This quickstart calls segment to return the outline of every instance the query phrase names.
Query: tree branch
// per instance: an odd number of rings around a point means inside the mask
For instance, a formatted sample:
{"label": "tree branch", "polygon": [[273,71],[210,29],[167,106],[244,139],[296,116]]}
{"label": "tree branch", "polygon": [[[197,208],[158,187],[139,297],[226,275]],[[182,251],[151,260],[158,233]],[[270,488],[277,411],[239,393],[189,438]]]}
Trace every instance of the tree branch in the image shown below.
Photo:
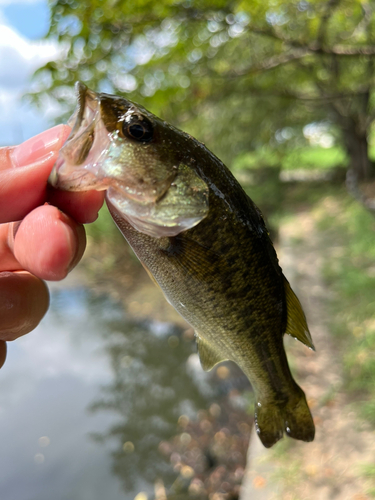
{"label": "tree branch", "polygon": [[313,44],[308,46],[309,50],[316,53],[323,54],[331,54],[339,56],[357,56],[361,55],[374,56],[375,54],[375,46],[371,45],[372,46],[357,46],[339,45],[335,45],[330,48],[325,48],[317,46]]}
{"label": "tree branch", "polygon": [[323,46],[326,33],[327,23],[328,25],[329,20],[333,14],[334,13],[334,9],[337,7],[340,2],[340,0],[329,0],[325,7],[325,13],[323,14],[319,28],[317,39],[317,43],[319,46]]}
{"label": "tree branch", "polygon": [[[323,31],[332,13],[330,10],[329,15],[323,16],[321,27],[320,25],[317,41],[310,43],[305,43],[298,40],[287,37],[277,32],[273,29],[266,29],[253,26],[249,26],[249,31],[255,34],[257,34],[270,37],[289,45],[293,48],[303,49],[312,53],[337,55],[340,56],[350,56],[367,55],[371,56],[375,55],[375,46],[373,45],[354,46],[352,45],[338,44],[331,47],[326,47],[322,46],[322,41]],[[340,0],[332,0],[328,3],[336,4]]]}
{"label": "tree branch", "polygon": [[309,49],[305,48],[301,48],[287,53],[283,53],[270,57],[259,64],[255,64],[250,67],[243,70],[233,71],[229,72],[223,76],[232,77],[247,76],[253,74],[272,69],[279,66],[304,57],[310,53]]}

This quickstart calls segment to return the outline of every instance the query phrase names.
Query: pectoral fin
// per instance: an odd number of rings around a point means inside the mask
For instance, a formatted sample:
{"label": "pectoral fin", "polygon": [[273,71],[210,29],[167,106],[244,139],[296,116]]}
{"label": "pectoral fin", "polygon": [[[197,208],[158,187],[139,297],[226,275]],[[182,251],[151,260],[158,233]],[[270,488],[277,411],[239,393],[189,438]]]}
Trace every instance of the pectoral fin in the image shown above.
{"label": "pectoral fin", "polygon": [[199,358],[201,363],[201,365],[204,371],[209,371],[217,364],[223,361],[228,360],[220,353],[209,343],[197,334],[196,335],[196,339],[198,347]]}
{"label": "pectoral fin", "polygon": [[315,348],[307,325],[306,318],[301,305],[297,297],[294,293],[285,277],[284,278],[284,284],[286,296],[287,310],[287,324],[286,333],[297,339],[311,349],[315,350]]}

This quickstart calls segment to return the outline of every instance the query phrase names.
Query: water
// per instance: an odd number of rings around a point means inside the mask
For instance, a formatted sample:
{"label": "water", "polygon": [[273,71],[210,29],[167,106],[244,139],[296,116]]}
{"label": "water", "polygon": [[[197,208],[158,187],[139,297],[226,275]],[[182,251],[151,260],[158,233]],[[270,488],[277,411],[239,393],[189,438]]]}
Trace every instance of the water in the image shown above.
{"label": "water", "polygon": [[[107,297],[98,297],[82,288],[53,291],[50,311],[35,332],[9,345],[8,359],[0,373],[0,499],[12,500],[60,500],[133,499],[141,491],[153,499],[155,482],[160,481],[168,488],[187,470],[190,453],[197,454],[205,438],[213,440],[220,428],[230,429],[229,415],[233,422],[233,432],[228,430],[228,436],[239,432],[246,445],[248,425],[237,404],[244,404],[235,387],[245,382],[232,365],[222,366],[221,372],[206,374],[200,369],[193,338],[174,324],[151,321],[135,321],[127,318],[121,306]],[[198,476],[215,469],[220,461],[205,440]],[[210,464],[212,452],[215,456]]]}

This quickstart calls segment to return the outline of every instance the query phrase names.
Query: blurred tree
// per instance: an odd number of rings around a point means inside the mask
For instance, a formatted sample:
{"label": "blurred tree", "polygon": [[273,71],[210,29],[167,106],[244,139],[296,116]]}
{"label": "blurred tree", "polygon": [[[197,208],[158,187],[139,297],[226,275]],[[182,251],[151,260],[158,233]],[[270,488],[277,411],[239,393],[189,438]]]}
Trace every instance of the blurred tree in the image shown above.
{"label": "blurred tree", "polygon": [[95,89],[107,92],[125,93],[132,99],[140,101],[153,111],[178,124],[189,121],[188,129],[204,140],[227,162],[241,151],[282,145],[303,138],[301,132],[307,124],[315,123],[316,128],[327,126],[336,132],[349,157],[351,169],[359,180],[371,178],[375,170],[368,154],[368,136],[374,117],[375,4],[364,0],[198,0],[140,0],[133,2],[122,0],[56,0],[51,3],[51,27],[47,38],[59,40],[64,47],[62,57],[39,70],[36,89],[39,97],[46,92],[62,102],[72,103],[72,83],[79,79]]}

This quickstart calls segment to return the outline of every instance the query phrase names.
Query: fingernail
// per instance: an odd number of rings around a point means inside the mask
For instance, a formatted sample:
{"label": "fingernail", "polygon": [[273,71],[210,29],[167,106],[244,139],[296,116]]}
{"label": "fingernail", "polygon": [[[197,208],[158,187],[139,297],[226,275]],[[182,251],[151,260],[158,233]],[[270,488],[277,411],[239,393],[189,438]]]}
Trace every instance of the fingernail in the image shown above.
{"label": "fingernail", "polygon": [[0,368],[2,367],[5,361],[7,352],[7,347],[5,342],[1,340],[0,341]]}
{"label": "fingernail", "polygon": [[32,164],[52,151],[57,149],[57,147],[64,137],[66,126],[64,125],[58,125],[38,135],[29,139],[15,148],[12,155],[12,160],[15,167],[20,167]]}
{"label": "fingernail", "polygon": [[14,248],[14,243],[17,232],[22,222],[23,221],[16,221],[18,222],[13,222],[9,224],[8,234],[7,243],[9,247],[13,252]]}
{"label": "fingernail", "polygon": [[86,240],[85,231],[82,225],[73,225],[71,219],[67,215],[60,211],[59,218],[63,225],[66,235],[68,247],[71,249],[71,259],[66,268],[68,274],[78,263],[82,257],[84,251],[86,246]]}

